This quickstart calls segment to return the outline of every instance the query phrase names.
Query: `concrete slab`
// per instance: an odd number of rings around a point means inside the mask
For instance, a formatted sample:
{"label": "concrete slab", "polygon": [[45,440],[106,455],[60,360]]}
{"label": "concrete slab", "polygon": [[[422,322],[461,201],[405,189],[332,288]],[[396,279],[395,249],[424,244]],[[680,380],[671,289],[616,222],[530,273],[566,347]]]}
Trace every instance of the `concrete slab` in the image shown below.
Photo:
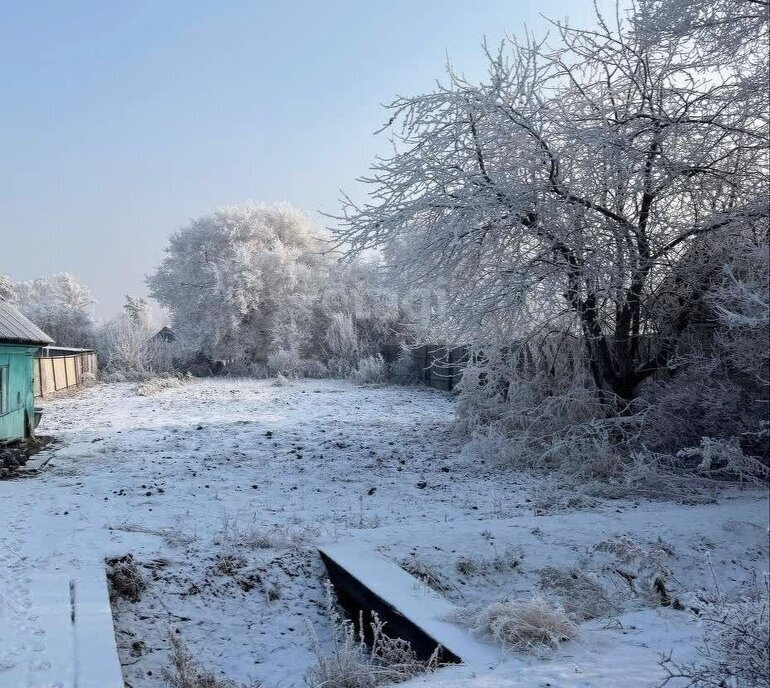
{"label": "concrete slab", "polygon": [[344,605],[377,612],[380,617],[387,622],[386,631],[390,629],[396,635],[410,641],[418,655],[427,656],[438,646],[444,649],[444,661],[459,662],[477,667],[492,667],[504,658],[501,650],[476,637],[468,630],[448,620],[457,610],[456,606],[418,579],[410,575],[390,559],[355,542],[347,541],[322,545],[319,550],[338,594]]}
{"label": "concrete slab", "polygon": [[[17,669],[14,688],[125,688],[118,656],[104,567],[96,566],[71,570],[51,570],[36,572],[30,580],[31,617],[35,622],[40,646],[33,648],[39,658]],[[0,686],[5,686],[5,674],[0,679]]]}

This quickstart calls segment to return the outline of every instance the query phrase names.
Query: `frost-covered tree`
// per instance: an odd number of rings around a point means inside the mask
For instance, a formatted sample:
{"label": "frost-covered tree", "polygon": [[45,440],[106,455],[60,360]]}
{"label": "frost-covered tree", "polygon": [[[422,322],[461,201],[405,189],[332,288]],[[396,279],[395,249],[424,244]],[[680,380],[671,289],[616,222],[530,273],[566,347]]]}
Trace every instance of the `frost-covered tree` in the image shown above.
{"label": "frost-covered tree", "polygon": [[15,289],[12,280],[7,276],[1,273],[0,274],[0,299],[11,302],[15,300]]}
{"label": "frost-covered tree", "polygon": [[[599,17],[595,28],[581,31],[558,25],[558,45],[508,42],[489,58],[489,78],[477,85],[454,73],[434,92],[395,100],[388,126],[396,145],[396,154],[376,162],[367,182],[372,200],[360,205],[347,198],[336,238],[355,253],[377,247],[397,262],[402,285],[433,287],[438,278],[448,297],[449,317],[456,339],[488,348],[525,340],[578,340],[592,383],[604,400],[618,400],[622,408],[637,395],[639,384],[660,370],[668,370],[709,281],[680,267],[695,263],[708,242],[728,243],[768,232],[768,95],[757,76],[766,53],[767,24],[766,3],[749,0],[720,0],[716,19],[729,12],[740,50],[721,49],[718,32],[683,24],[678,31],[658,31],[660,3],[646,3],[626,20],[610,23]],[[670,0],[693,17],[702,3]]]}
{"label": "frost-covered tree", "polygon": [[221,359],[243,365],[266,361],[269,352],[280,349],[294,349],[308,356],[312,337],[313,306],[328,274],[328,260],[321,255],[324,247],[307,218],[287,204],[250,204],[245,206],[224,208],[193,221],[171,237],[164,261],[148,281],[153,297],[170,312],[179,343],[190,355],[201,353],[212,359]]}
{"label": "frost-covered tree", "polygon": [[126,301],[123,307],[125,315],[139,328],[149,331],[152,325],[152,314],[150,305],[147,299],[140,297],[134,297],[130,295],[125,296]]}
{"label": "frost-covered tree", "polygon": [[14,284],[15,303],[24,314],[54,339],[58,346],[93,347],[95,342],[95,326],[93,307],[96,302],[90,289],[75,276],[69,273],[64,272]]}
{"label": "frost-covered tree", "polygon": [[174,372],[174,344],[153,337],[152,317],[149,303],[146,299],[127,295],[122,314],[107,322],[99,331],[99,349],[101,365],[111,379],[143,379],[155,375]]}
{"label": "frost-covered tree", "polygon": [[330,278],[320,297],[316,310],[317,316],[316,330],[319,335],[318,347],[333,374],[347,375],[355,368],[359,360],[379,353],[382,344],[409,339],[408,321],[409,315],[389,285],[381,265],[371,261],[354,261],[332,265]]}

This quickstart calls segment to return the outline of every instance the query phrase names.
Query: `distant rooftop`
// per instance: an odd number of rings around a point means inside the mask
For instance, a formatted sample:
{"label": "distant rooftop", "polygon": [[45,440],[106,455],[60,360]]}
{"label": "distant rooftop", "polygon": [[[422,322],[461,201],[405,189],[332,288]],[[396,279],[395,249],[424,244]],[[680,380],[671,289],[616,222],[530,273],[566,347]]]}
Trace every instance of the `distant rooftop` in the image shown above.
{"label": "distant rooftop", "polygon": [[0,298],[0,343],[27,344],[45,346],[55,343],[50,337],[21,313],[15,306]]}
{"label": "distant rooftop", "polygon": [[155,341],[159,341],[172,342],[176,341],[176,336],[173,331],[169,326],[163,326],[158,332],[153,335],[151,339]]}

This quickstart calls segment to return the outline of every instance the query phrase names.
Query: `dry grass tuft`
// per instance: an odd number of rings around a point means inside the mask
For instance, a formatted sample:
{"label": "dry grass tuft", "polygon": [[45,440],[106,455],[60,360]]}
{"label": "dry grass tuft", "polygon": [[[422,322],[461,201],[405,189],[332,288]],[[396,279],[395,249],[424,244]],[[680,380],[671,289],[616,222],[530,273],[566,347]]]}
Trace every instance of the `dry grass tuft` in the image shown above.
{"label": "dry grass tuft", "polygon": [[146,586],[146,582],[132,554],[107,560],[107,576],[112,596],[121,597],[132,602],[138,602]]}
{"label": "dry grass tuft", "polygon": [[247,565],[246,559],[240,555],[228,553],[229,554],[224,554],[218,555],[215,561],[214,568],[220,574],[228,576],[234,576],[241,569]]}
{"label": "dry grass tuft", "polygon": [[254,522],[242,525],[237,517],[225,514],[221,529],[214,538],[214,544],[226,547],[245,548],[254,550],[271,549],[283,549],[300,548],[309,543],[316,533],[310,528],[289,528],[285,526],[276,526],[269,530],[260,527]]}
{"label": "dry grass tuft", "polygon": [[607,552],[613,555],[620,561],[624,563],[628,563],[641,558],[644,554],[644,550],[627,535],[615,535],[599,542],[594,548],[596,551]]}
{"label": "dry grass tuft", "polygon": [[[493,603],[470,615],[472,628],[477,632],[491,637],[504,646],[520,651],[535,653],[544,649],[556,650],[562,642],[573,640],[578,636],[578,627],[573,623],[562,609],[552,606],[544,598],[536,596],[524,601],[512,601]],[[463,610],[458,621],[468,618],[468,610]]]}
{"label": "dry grass tuft", "polygon": [[166,390],[180,387],[192,380],[192,376],[184,376],[166,375],[168,376],[153,377],[138,384],[136,388],[136,394],[140,396],[151,396]]}

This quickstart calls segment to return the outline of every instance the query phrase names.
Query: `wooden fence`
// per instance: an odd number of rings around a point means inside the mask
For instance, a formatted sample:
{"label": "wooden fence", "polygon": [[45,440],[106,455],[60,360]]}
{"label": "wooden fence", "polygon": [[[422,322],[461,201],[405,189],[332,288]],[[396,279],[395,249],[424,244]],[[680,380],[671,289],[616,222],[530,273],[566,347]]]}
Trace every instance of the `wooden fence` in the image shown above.
{"label": "wooden fence", "polygon": [[[451,391],[458,384],[461,378],[469,357],[469,350],[465,347],[455,347],[451,348],[444,345],[426,344],[418,347],[410,348],[409,352],[415,365],[419,372],[421,382],[426,385],[440,390]],[[401,348],[397,345],[385,345],[382,350],[383,358],[389,363],[393,363],[401,354]]]}
{"label": "wooden fence", "polygon": [[34,393],[36,398],[47,398],[66,390],[71,390],[81,387],[85,382],[95,379],[98,369],[97,355],[94,351],[86,350],[57,353],[42,349],[40,355],[35,359],[34,372]]}

